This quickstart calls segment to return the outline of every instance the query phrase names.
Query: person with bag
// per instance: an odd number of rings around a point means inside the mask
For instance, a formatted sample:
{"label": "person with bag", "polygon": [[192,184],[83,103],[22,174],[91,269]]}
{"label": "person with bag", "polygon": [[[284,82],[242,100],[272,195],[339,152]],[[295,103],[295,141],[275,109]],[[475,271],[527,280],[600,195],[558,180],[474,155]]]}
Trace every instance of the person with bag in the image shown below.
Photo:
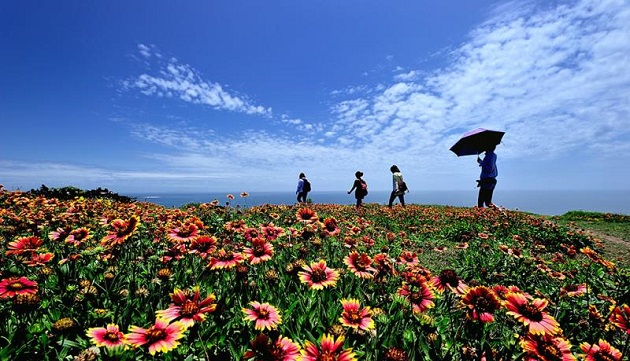
{"label": "person with bag", "polygon": [[400,203],[404,208],[405,204],[404,195],[408,189],[406,184],[403,179],[403,176],[396,164],[390,167],[390,171],[392,172],[392,179],[393,189],[390,195],[388,206],[390,208],[392,208],[395,198],[398,197]]}
{"label": "person with bag", "polygon": [[368,194],[368,190],[367,183],[362,178],[364,172],[358,171],[354,174],[356,178],[351,189],[347,193],[349,194],[355,191],[356,207],[359,208],[363,203],[363,198]]}
{"label": "person with bag", "polygon": [[307,178],[306,178],[304,173],[300,173],[296,191],[297,197],[297,202],[301,203],[305,203],[307,199],[307,195],[311,190],[311,185]]}
{"label": "person with bag", "polygon": [[490,207],[496,207],[492,202],[493,192],[497,183],[496,177],[498,176],[498,172],[496,164],[497,156],[494,152],[497,146],[491,146],[484,152],[486,153],[482,161],[478,154],[477,161],[481,169],[480,179],[477,181],[479,189],[478,200],[478,207],[483,209],[484,205]]}

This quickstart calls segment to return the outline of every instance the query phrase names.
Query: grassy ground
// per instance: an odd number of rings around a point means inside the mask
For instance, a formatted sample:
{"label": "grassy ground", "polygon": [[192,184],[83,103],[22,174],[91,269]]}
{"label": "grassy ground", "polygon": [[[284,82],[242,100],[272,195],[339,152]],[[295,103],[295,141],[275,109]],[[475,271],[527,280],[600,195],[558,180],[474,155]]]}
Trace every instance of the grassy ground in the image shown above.
{"label": "grassy ground", "polygon": [[604,255],[608,258],[617,262],[618,266],[630,270],[630,216],[626,215],[577,211],[572,211],[560,216],[555,216],[551,219],[560,224],[569,226],[573,228],[591,231],[604,242]]}

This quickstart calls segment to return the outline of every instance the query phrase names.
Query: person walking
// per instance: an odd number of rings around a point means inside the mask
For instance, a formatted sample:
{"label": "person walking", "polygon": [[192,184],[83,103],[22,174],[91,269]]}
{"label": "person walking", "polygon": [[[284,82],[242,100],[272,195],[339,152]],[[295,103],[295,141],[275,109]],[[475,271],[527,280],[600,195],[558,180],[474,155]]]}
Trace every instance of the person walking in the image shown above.
{"label": "person walking", "polygon": [[403,176],[396,164],[390,167],[390,171],[392,172],[392,183],[393,189],[391,193],[389,198],[388,207],[391,208],[396,197],[398,197],[400,203],[404,208],[405,204],[404,195],[406,190],[406,186],[403,179]]}
{"label": "person walking", "polygon": [[296,191],[297,197],[297,202],[301,203],[305,203],[307,199],[307,195],[311,190],[311,185],[304,173],[300,173]]}
{"label": "person walking", "polygon": [[354,180],[352,188],[347,192],[349,194],[355,191],[356,207],[359,208],[363,203],[363,199],[368,193],[367,184],[362,178],[364,172],[358,171],[355,174],[356,179]]}
{"label": "person walking", "polygon": [[478,182],[479,191],[477,207],[482,208],[485,206],[494,207],[492,200],[494,190],[497,182],[496,177],[498,176],[498,172],[496,164],[497,156],[494,152],[496,146],[491,146],[485,152],[485,154],[483,161],[478,154],[477,161],[481,169],[480,178]]}

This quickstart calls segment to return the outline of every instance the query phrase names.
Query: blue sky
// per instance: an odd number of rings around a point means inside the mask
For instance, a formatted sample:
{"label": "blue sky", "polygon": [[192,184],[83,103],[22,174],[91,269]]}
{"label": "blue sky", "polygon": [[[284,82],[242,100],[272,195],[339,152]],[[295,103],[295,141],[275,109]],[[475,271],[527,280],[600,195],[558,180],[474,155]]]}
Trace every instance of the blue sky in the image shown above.
{"label": "blue sky", "polygon": [[106,187],[116,192],[293,191],[300,171],[306,173],[317,191],[349,189],[356,170],[362,170],[372,190],[390,188],[390,165],[398,164],[412,189],[435,190],[472,189],[479,170],[474,157],[456,157],[449,149],[465,131],[480,127],[507,132],[497,151],[501,189],[630,189],[630,2],[623,0],[539,1],[375,1],[367,0],[288,1],[150,1],[64,2],[8,1],[0,3],[0,183],[9,189],[27,189],[48,186]]}

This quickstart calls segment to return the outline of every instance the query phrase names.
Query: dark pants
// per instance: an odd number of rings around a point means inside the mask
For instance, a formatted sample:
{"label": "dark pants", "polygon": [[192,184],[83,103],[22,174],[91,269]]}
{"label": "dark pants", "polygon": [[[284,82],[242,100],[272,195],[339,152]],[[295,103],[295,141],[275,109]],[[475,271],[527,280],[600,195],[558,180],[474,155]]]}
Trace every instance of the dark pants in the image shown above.
{"label": "dark pants", "polygon": [[492,206],[492,200],[493,192],[497,182],[495,178],[487,178],[479,181],[479,188],[478,203],[478,207],[484,207],[484,204],[489,207]]}
{"label": "dark pants", "polygon": [[306,199],[308,192],[299,192],[297,196],[297,202],[306,202]]}
{"label": "dark pants", "polygon": [[405,207],[404,192],[400,192],[392,191],[389,199],[388,206],[391,207],[392,207],[394,201],[397,196],[400,201],[400,204]]}

